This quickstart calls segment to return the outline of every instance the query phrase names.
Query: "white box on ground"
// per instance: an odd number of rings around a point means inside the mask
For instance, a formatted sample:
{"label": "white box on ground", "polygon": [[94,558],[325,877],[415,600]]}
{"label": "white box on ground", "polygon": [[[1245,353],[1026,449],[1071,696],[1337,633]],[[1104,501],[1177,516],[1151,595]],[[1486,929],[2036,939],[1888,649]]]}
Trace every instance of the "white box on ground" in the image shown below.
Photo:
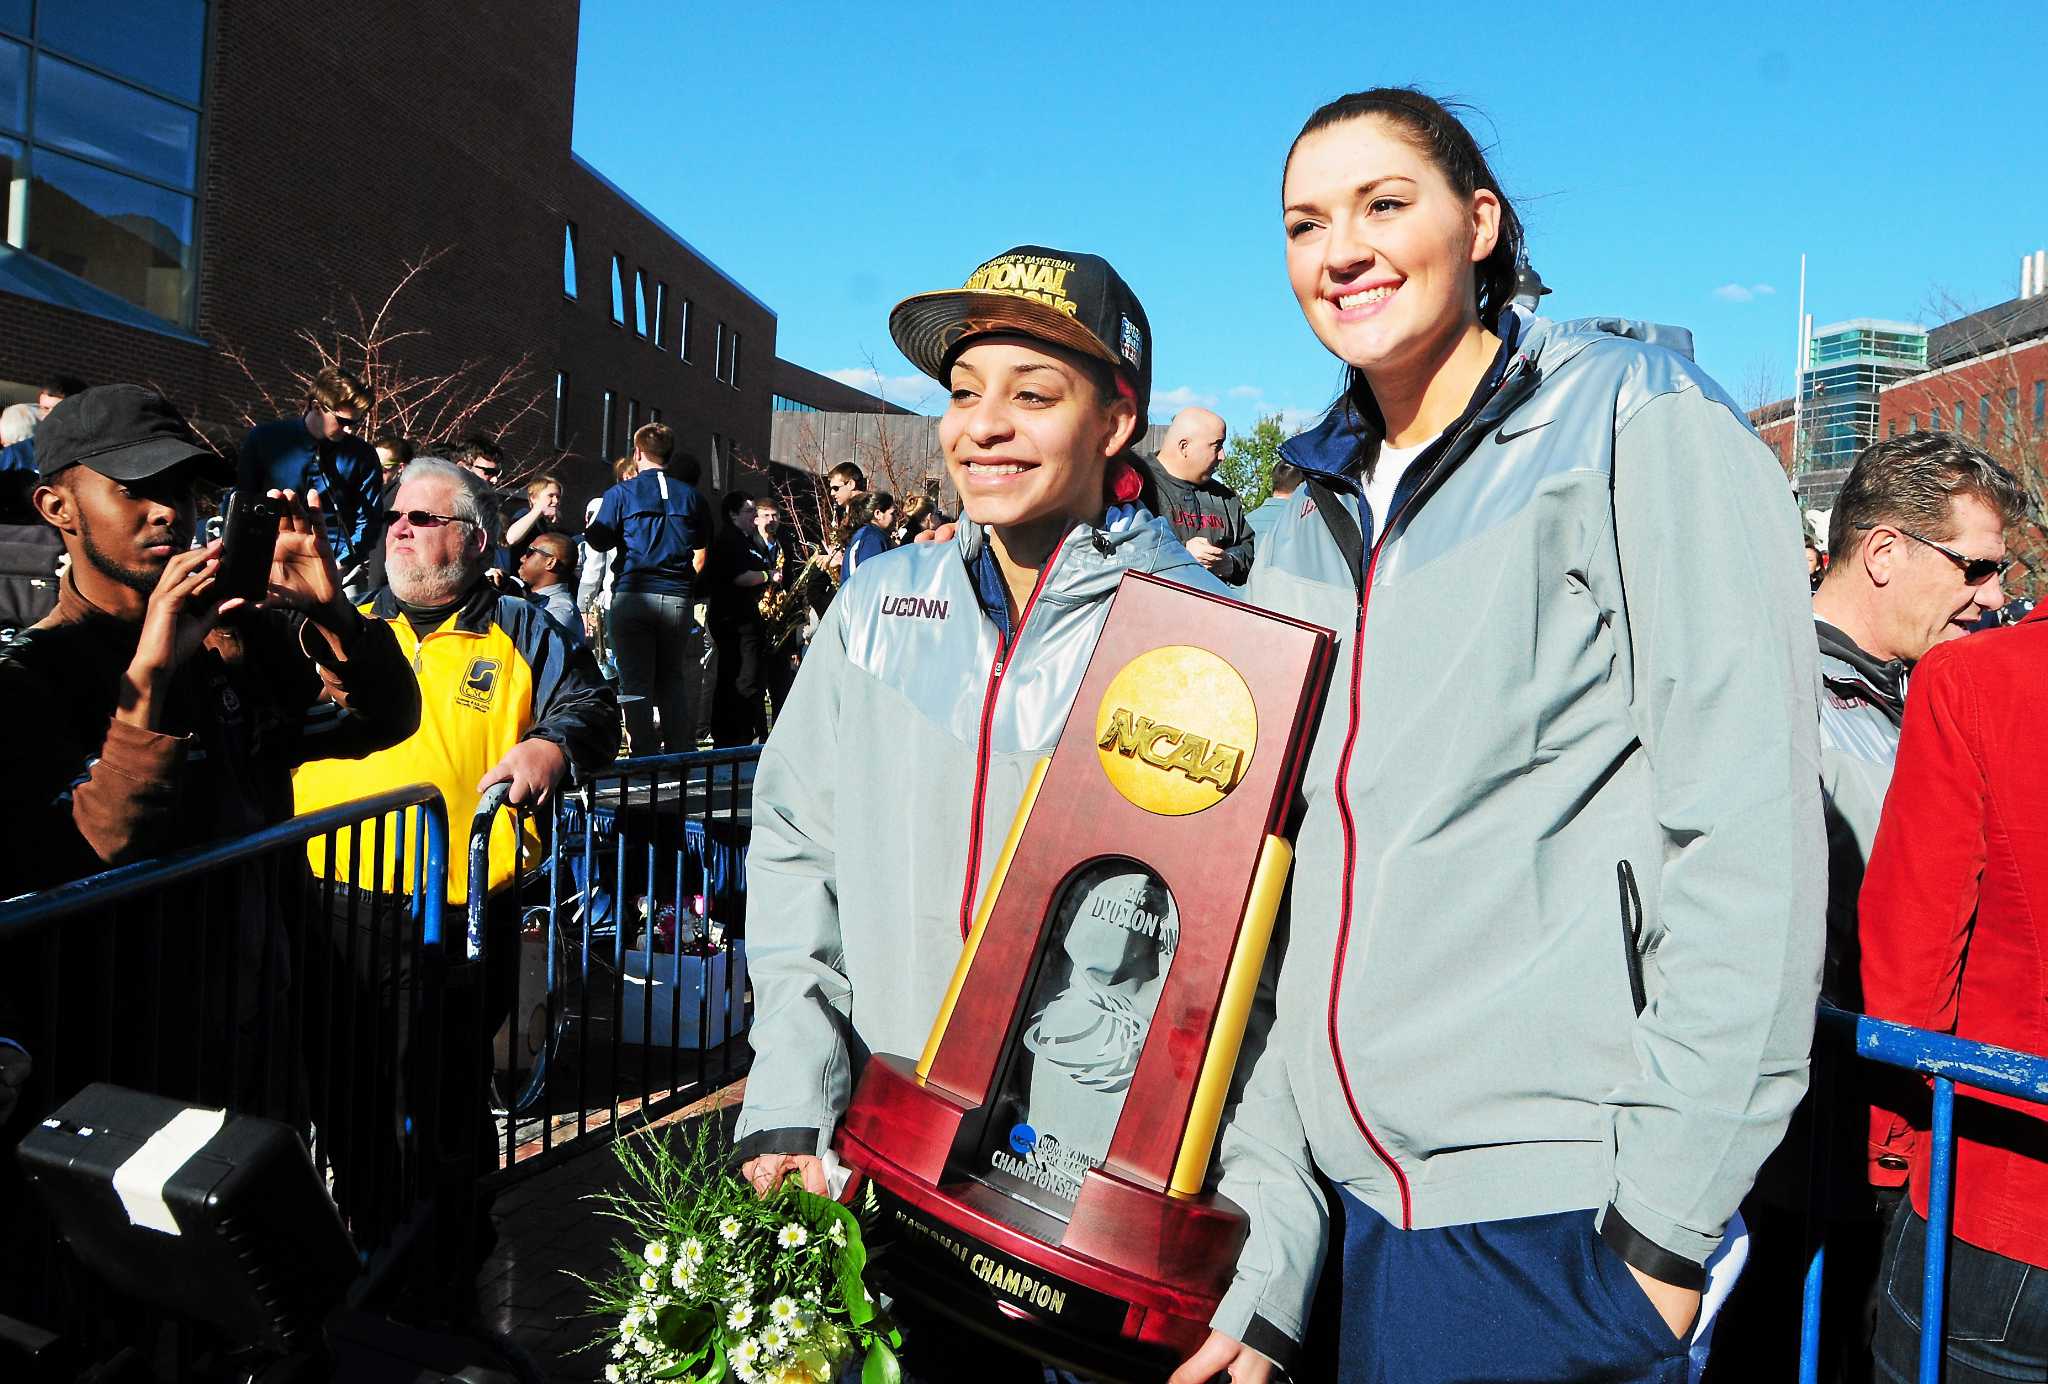
{"label": "white box on ground", "polygon": [[745,943],[734,938],[727,949],[709,957],[633,951],[626,954],[620,1025],[621,1041],[663,1047],[694,1048],[715,1046],[744,1033]]}

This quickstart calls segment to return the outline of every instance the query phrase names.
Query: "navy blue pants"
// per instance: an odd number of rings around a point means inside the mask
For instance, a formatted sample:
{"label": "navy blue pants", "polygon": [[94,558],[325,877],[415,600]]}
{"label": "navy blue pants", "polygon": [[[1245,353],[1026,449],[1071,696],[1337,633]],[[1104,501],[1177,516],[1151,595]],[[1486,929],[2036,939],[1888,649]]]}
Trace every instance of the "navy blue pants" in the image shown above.
{"label": "navy blue pants", "polygon": [[1503,1384],[1513,1381],[1597,1381],[1684,1384],[1687,1378],[1686,1344],[1672,1334],[1619,1256],[1597,1237],[1593,1211],[1577,1211],[1512,1220],[1403,1232],[1340,1188],[1344,1221],[1339,1375],[1342,1384]]}
{"label": "navy blue pants", "polygon": [[[1948,1384],[1984,1384],[2007,1380],[2039,1380],[2048,1376],[2048,1274],[2021,1262],[1954,1238],[1950,1243],[1945,1316],[1945,1379]],[[1926,1222],[1909,1203],[1900,1206],[1889,1233],[1879,1284],[1874,1350],[1877,1379],[1895,1384],[1918,1379]]]}

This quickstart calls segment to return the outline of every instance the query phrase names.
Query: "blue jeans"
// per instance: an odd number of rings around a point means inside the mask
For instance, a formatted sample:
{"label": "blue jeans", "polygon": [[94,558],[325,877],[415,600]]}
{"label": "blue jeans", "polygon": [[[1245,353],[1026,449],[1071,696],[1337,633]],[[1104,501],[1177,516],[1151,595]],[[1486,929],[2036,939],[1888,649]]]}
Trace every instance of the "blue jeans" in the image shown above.
{"label": "blue jeans", "polygon": [[[692,640],[695,629],[689,596],[634,592],[615,593],[610,611],[610,634],[618,669],[622,709],[633,755],[687,752],[696,748],[689,698],[691,656],[697,652]],[[659,738],[655,729],[655,711],[660,715]]]}
{"label": "blue jeans", "polygon": [[1688,1371],[1687,1343],[1674,1336],[1619,1256],[1598,1237],[1591,1210],[1404,1232],[1340,1188],[1344,1222],[1339,1377],[1343,1384],[1435,1384],[1608,1381],[1612,1384],[1684,1384]]}
{"label": "blue jeans", "polygon": [[[1989,1381],[2048,1379],[2048,1272],[1953,1238],[1950,1242],[1946,1305],[1945,1381],[1949,1384],[1982,1384]],[[1926,1220],[1905,1203],[1894,1217],[1880,1272],[1873,1354],[1879,1379],[1905,1384],[1917,1381]]]}

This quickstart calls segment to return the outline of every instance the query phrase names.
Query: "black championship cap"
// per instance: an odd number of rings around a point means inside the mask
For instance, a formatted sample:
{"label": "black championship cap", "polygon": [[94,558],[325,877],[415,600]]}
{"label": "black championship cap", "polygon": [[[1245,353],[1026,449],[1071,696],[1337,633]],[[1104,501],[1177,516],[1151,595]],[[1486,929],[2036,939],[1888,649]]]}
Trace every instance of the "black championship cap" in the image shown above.
{"label": "black championship cap", "polygon": [[79,464],[117,481],[138,481],[194,459],[220,470],[225,464],[163,396],[138,384],[114,384],[94,387],[66,397],[51,409],[34,432],[34,450],[40,476],[47,478],[71,466]]}
{"label": "black championship cap", "polygon": [[1149,321],[1135,294],[1107,261],[1097,256],[1028,245],[1014,248],[980,265],[961,288],[914,295],[895,305],[888,322],[893,339],[909,362],[943,384],[949,359],[969,337],[1011,331],[1062,346],[1110,366],[1134,387],[1141,424],[1148,408],[1151,376]]}

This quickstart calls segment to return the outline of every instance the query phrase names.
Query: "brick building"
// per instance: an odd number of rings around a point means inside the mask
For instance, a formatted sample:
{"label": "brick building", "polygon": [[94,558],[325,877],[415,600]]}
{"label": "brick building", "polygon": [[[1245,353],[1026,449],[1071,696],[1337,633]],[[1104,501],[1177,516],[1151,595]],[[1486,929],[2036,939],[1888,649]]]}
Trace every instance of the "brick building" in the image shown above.
{"label": "brick building", "polygon": [[[269,411],[264,395],[295,409],[300,375],[319,364],[301,331],[332,341],[382,305],[413,265],[432,258],[391,303],[385,365],[416,384],[459,373],[465,398],[489,395],[474,422],[502,437],[521,469],[561,462],[574,502],[599,488],[635,424],[660,418],[704,461],[706,490],[734,483],[736,470],[768,455],[776,314],[570,149],[578,28],[577,0],[524,0],[514,22],[482,7],[369,0],[337,10],[258,0],[0,0],[0,158],[9,200],[0,261],[0,403],[27,395],[47,373],[157,383],[197,417],[233,426]],[[449,428],[450,410],[382,404],[375,423],[430,437]]]}
{"label": "brick building", "polygon": [[1801,380],[1800,455],[1795,455],[1793,405],[1789,398],[1752,411],[1751,423],[1778,455],[1808,508],[1829,508],[1855,453],[1879,439],[1920,431],[1952,431],[1985,448],[2038,492],[2048,471],[2048,257],[2037,254],[2026,260],[2018,297],[1929,329],[1860,319],[1815,331]]}

